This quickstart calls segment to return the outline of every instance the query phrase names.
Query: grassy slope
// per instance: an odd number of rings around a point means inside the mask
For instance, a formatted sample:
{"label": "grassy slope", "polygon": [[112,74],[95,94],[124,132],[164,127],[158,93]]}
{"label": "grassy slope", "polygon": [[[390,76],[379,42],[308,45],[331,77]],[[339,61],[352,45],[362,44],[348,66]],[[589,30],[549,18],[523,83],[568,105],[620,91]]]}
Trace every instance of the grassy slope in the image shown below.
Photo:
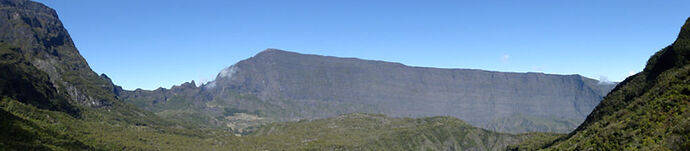
{"label": "grassy slope", "polygon": [[[360,114],[350,114],[333,118],[310,121],[275,123],[262,127],[254,133],[248,136],[236,137],[229,132],[210,129],[199,129],[195,130],[165,126],[134,124],[125,121],[109,120],[87,120],[75,118],[62,112],[40,109],[9,98],[3,98],[0,102],[0,115],[3,119],[0,135],[13,137],[1,137],[0,142],[0,150],[16,150],[39,149],[64,150],[86,149],[91,150],[121,150],[125,149],[142,150],[194,150],[198,149],[213,150],[371,150],[460,150],[468,149],[491,150],[503,150],[507,145],[524,141],[534,137],[554,137],[554,134],[533,133],[517,135],[492,132],[473,127],[455,118],[449,117],[436,117],[415,119],[409,118],[390,118],[382,115]],[[85,110],[87,114],[91,110]]]}
{"label": "grassy slope", "polygon": [[[0,106],[3,119],[1,123],[3,126],[2,136],[15,136],[13,137],[4,137],[0,142],[0,150],[14,150],[41,149],[64,150],[82,149],[97,150],[121,150],[125,149],[144,150],[192,150],[200,148],[215,149],[213,144],[217,140],[229,141],[236,140],[231,134],[222,131],[202,130],[192,130],[181,128],[174,128],[165,126],[161,126],[138,124],[133,124],[125,121],[107,120],[102,121],[77,119],[62,112],[51,111],[37,108],[27,105],[15,100],[4,98],[0,102]],[[12,125],[7,127],[3,125]],[[3,129],[12,129],[7,131]]]}
{"label": "grassy slope", "polygon": [[483,126],[491,130],[502,132],[518,132],[522,133],[529,132],[538,132],[542,131],[562,133],[567,133],[573,131],[583,119],[573,119],[553,117],[549,118],[545,117],[537,117],[525,115],[517,114],[512,116],[496,119]]}
{"label": "grassy slope", "polygon": [[651,150],[680,150],[690,148],[690,90],[690,17],[682,28],[677,40],[670,46],[658,52],[650,58],[646,67],[643,71],[627,79],[611,92],[592,113],[582,125],[568,136],[552,141],[543,141],[541,143],[523,144],[514,149],[530,150],[543,147],[547,150],[630,150],[634,149]]}
{"label": "grassy slope", "polygon": [[[503,150],[508,144],[520,142],[529,135],[515,135],[492,132],[471,126],[455,118],[449,117],[435,117],[415,119],[409,118],[391,118],[380,115],[354,113],[332,118],[309,121],[278,123],[266,125],[247,138],[250,140],[261,140],[258,142],[268,142],[267,146],[279,146],[280,148],[304,150],[314,149],[379,150],[462,150],[473,148],[481,150]],[[548,135],[546,134],[532,134],[536,135]]]}

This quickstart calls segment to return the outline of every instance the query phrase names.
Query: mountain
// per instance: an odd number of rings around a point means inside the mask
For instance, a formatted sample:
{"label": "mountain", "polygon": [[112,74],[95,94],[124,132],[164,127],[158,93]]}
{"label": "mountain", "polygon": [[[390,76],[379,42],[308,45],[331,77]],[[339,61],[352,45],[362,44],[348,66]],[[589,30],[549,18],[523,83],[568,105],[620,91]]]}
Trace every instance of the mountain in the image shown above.
{"label": "mountain", "polygon": [[0,23],[0,28],[5,29],[0,34],[0,42],[13,53],[20,54],[23,56],[12,55],[17,59],[23,60],[47,75],[54,88],[60,91],[68,94],[68,97],[80,104],[88,106],[98,107],[109,106],[114,100],[113,92],[115,88],[108,78],[102,77],[93,72],[75,47],[72,40],[60,21],[55,11],[41,4],[23,0],[3,0],[0,4],[2,5]]}
{"label": "mountain", "polygon": [[682,28],[676,41],[672,44],[653,55],[648,61],[643,71],[632,76],[623,81],[610,93],[604,99],[578,128],[567,136],[554,140],[523,144],[510,147],[515,150],[533,150],[539,148],[550,150],[686,150],[690,148],[690,108],[690,17]]}
{"label": "mountain", "polygon": [[303,54],[275,49],[267,49],[250,58],[239,62],[221,71],[214,80],[199,87],[194,87],[188,83],[168,89],[124,91],[120,97],[140,107],[172,119],[188,119],[196,121],[202,117],[211,125],[231,125],[237,123],[226,120],[229,116],[223,114],[225,110],[241,111],[272,121],[293,121],[303,119],[312,119],[325,118],[353,112],[379,113],[395,117],[451,116],[459,118],[473,125],[492,130],[515,133],[535,131],[568,133],[580,124],[605,95],[614,87],[616,83],[604,83],[578,75],[560,75],[537,73],[521,73],[499,72],[469,69],[444,69],[407,66],[399,63]]}
{"label": "mountain", "polygon": [[147,149],[141,143],[140,139],[148,137],[165,138],[186,138],[185,142],[195,143],[194,137],[202,134],[188,129],[189,125],[170,122],[161,118],[150,112],[141,110],[120,100],[117,96],[121,88],[114,85],[106,75],[99,75],[92,71],[73,43],[54,10],[42,4],[26,0],[0,0],[0,51],[0,150],[110,150],[133,149]]}
{"label": "mountain", "polygon": [[[471,126],[454,117],[404,118],[392,118],[381,115],[365,114],[350,114],[328,119],[282,123],[273,123],[260,127],[253,127],[253,132],[240,137],[226,130],[162,119],[158,115],[165,116],[167,111],[172,111],[167,115],[198,115],[203,122],[214,112],[192,112],[189,107],[196,107],[200,101],[188,101],[176,96],[192,96],[209,100],[210,86],[197,87],[193,82],[174,87],[170,90],[162,89],[155,91],[124,91],[103,74],[99,75],[92,71],[76,49],[69,35],[62,25],[55,11],[42,4],[26,0],[0,0],[0,40],[0,150],[308,150],[341,149],[352,150],[365,149],[376,150],[425,149],[464,150],[499,150],[508,145],[537,137],[551,138],[559,135],[538,133],[516,135],[492,132]],[[215,111],[228,116],[225,120],[264,122],[263,117],[255,116],[277,114],[268,111],[276,106],[266,106],[267,111],[247,110],[239,108],[227,108]],[[123,101],[122,96],[136,96],[141,99],[160,99],[164,105],[145,109],[154,111],[158,108],[176,108],[180,110],[169,110],[153,113],[136,107]],[[231,93],[232,97],[248,100],[258,100],[258,98],[247,94]],[[214,110],[213,102],[201,102]]]}

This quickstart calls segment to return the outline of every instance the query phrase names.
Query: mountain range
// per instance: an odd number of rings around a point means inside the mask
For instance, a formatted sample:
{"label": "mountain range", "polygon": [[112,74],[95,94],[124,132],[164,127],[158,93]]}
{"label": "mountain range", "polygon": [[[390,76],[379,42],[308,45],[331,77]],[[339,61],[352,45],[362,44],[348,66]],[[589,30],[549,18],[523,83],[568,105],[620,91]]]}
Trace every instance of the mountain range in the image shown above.
{"label": "mountain range", "polygon": [[512,73],[467,69],[443,69],[406,66],[398,63],[302,54],[274,49],[265,50],[253,57],[239,62],[221,71],[215,80],[198,86],[194,81],[167,89],[129,91],[115,85],[107,75],[93,72],[76,47],[54,10],[42,4],[27,0],[0,0],[0,48],[0,150],[473,150],[685,150],[690,147],[690,110],[690,17],[681,29],[676,41],[652,56],[643,71],[620,83],[608,84],[576,75],[557,75],[537,73]]}
{"label": "mountain range", "polygon": [[[520,73],[500,72],[470,69],[445,69],[407,66],[399,63],[303,54],[275,49],[267,49],[250,58],[239,62],[221,71],[214,80],[197,87],[192,83],[187,83],[167,89],[123,91],[120,96],[126,101],[163,116],[175,119],[189,119],[199,123],[199,117],[204,117],[211,124],[234,125],[233,120],[225,120],[234,117],[225,115],[225,110],[239,111],[260,118],[273,121],[291,121],[332,117],[343,114],[359,112],[368,113],[378,113],[396,117],[453,116],[461,119],[473,125],[495,131],[516,133],[527,132],[555,132],[566,133],[572,131],[592,110],[606,94],[614,87],[616,83],[604,83],[578,75],[560,75],[537,73]],[[197,111],[203,113],[190,113]]]}
{"label": "mountain range", "polygon": [[[356,149],[385,149],[392,144],[403,149],[465,149],[500,150],[509,144],[518,143],[531,137],[554,136],[550,134],[525,134],[517,135],[492,132],[474,127],[452,117],[434,117],[414,119],[408,118],[391,118],[383,115],[363,114],[351,114],[320,120],[291,123],[264,123],[246,136],[239,137],[231,131],[205,126],[205,122],[195,123],[180,122],[137,107],[122,100],[128,92],[113,84],[110,78],[104,74],[99,75],[92,71],[75,46],[54,10],[42,4],[26,0],[0,0],[0,39],[0,119],[0,150],[200,150],[281,150]],[[240,109],[226,109],[219,111],[246,121],[251,116]],[[180,91],[172,88],[171,93],[193,93],[193,91]],[[181,105],[198,102],[185,100]],[[195,87],[195,84],[186,84],[180,87]],[[233,96],[251,99],[251,96],[235,95]],[[420,141],[416,144],[408,144],[410,140]],[[265,112],[253,112],[259,115]]]}

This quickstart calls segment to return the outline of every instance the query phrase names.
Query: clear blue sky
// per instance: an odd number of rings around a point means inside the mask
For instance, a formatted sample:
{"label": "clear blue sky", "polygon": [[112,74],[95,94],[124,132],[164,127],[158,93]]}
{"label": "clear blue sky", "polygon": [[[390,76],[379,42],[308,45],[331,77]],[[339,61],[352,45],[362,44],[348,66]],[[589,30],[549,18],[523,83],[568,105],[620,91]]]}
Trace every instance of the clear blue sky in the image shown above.
{"label": "clear blue sky", "polygon": [[424,1],[316,0],[312,1],[208,0],[193,1],[182,0],[38,0],[56,10],[81,53],[97,73],[107,73],[115,83],[127,89],[169,87],[193,80],[198,82],[211,80],[223,68],[250,57],[267,48],[275,48],[303,53],[400,62],[406,65],[447,68],[467,68],[516,72],[539,72],[561,74],[579,74],[596,79],[606,77],[612,81],[621,81],[631,73],[640,71],[653,53],[672,43],[685,20],[690,14],[690,1],[655,1],[643,0],[599,1],[516,1]]}

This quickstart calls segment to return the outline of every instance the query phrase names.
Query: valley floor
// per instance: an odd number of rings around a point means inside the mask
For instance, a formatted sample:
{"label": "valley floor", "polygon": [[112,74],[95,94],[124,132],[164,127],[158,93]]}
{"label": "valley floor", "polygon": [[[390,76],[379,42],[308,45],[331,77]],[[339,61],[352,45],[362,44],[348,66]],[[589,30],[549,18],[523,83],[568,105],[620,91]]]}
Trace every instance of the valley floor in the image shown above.
{"label": "valley floor", "polygon": [[14,136],[0,138],[1,150],[195,150],[203,148],[205,150],[393,150],[503,150],[510,144],[517,144],[532,138],[553,138],[560,135],[543,133],[515,134],[497,133],[473,127],[458,119],[450,117],[408,118],[391,118],[383,115],[355,113],[326,119],[307,121],[275,123],[266,125],[247,136],[236,136],[230,132],[214,129],[194,129],[181,125],[153,123],[145,124],[125,119],[99,120],[99,118],[110,118],[106,110],[90,109],[84,111],[88,116],[76,118],[65,113],[40,109],[5,97],[0,103],[2,120],[0,130],[1,136]]}

